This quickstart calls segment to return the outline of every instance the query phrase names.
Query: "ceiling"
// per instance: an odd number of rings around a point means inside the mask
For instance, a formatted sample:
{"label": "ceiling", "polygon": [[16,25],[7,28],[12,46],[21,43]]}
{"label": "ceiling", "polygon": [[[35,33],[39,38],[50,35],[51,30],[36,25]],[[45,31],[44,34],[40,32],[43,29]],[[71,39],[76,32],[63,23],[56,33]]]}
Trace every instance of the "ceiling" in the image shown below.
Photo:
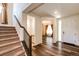
{"label": "ceiling", "polygon": [[43,20],[42,23],[44,25],[48,25],[52,24],[52,21],[48,20],[50,21],[46,20]]}
{"label": "ceiling", "polygon": [[72,15],[77,14],[79,13],[79,3],[68,3],[70,4],[66,3],[56,3],[58,4],[54,3],[48,3],[44,4],[31,12],[35,13],[36,15],[43,16],[55,16],[55,13],[59,14],[59,16],[60,14],[62,18],[63,17]]}

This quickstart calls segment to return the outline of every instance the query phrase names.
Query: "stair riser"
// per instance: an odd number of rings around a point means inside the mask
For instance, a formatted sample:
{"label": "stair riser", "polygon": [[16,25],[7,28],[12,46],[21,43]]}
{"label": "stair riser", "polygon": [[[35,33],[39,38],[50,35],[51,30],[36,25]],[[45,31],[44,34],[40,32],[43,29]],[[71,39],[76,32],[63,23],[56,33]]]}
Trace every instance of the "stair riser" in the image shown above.
{"label": "stair riser", "polygon": [[10,40],[0,41],[0,45],[3,45],[5,43],[6,44],[10,42],[18,41],[20,39],[12,39]]}
{"label": "stair riser", "polygon": [[25,53],[24,52],[18,55],[19,56],[25,56]]}
{"label": "stair riser", "polygon": [[15,32],[0,32],[0,35],[9,34],[18,34]]}
{"label": "stair riser", "polygon": [[19,35],[16,34],[14,35],[12,35],[0,36],[0,40],[1,39],[5,38],[3,39],[7,38],[16,37]]}
{"label": "stair riser", "polygon": [[16,29],[14,28],[0,28],[0,31],[16,31]]}
{"label": "stair riser", "polygon": [[[4,54],[12,51],[22,46],[16,46],[15,48],[9,49],[5,51],[1,52],[0,51],[0,56],[3,56],[1,55],[6,56]],[[12,54],[12,56],[13,56],[13,55]]]}
{"label": "stair riser", "polygon": [[0,31],[17,31],[14,29],[0,29]]}
{"label": "stair riser", "polygon": [[14,29],[15,27],[4,26],[0,26],[0,28],[10,28]]}
{"label": "stair riser", "polygon": [[[0,55],[1,55],[5,53],[6,51],[6,53],[11,51],[15,49],[13,48],[21,47],[20,42],[16,42],[16,43],[11,44],[4,47],[5,46],[1,47],[0,48],[0,52],[1,50]],[[4,53],[4,51],[5,51],[5,52]]]}
{"label": "stair riser", "polygon": [[5,46],[1,47],[0,46],[0,51],[6,50],[12,48],[13,47],[20,46],[20,43],[18,42],[14,42],[16,43],[13,43],[4,47]]}
{"label": "stair riser", "polygon": [[0,39],[0,41],[3,41],[15,39],[19,39],[19,37],[15,36],[17,37],[13,37],[4,39]]}
{"label": "stair riser", "polygon": [[8,56],[12,56],[13,55],[14,57],[16,53],[22,50],[22,48],[20,47],[7,53],[2,54]]}

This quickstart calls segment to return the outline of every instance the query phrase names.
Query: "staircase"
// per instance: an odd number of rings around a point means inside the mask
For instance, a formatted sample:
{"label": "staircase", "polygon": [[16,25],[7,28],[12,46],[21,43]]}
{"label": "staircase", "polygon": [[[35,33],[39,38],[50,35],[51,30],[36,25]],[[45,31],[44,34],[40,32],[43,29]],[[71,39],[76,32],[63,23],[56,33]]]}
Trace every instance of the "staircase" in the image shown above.
{"label": "staircase", "polygon": [[7,26],[0,26],[0,56],[25,56],[26,55],[25,50],[24,50],[22,45],[20,41],[17,33],[15,27]]}

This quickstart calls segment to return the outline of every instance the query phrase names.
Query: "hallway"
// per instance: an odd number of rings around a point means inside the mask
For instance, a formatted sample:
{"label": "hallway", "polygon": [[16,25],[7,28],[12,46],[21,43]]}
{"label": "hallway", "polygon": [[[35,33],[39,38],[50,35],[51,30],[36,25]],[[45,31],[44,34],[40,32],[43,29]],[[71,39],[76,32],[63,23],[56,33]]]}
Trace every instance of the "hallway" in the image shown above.
{"label": "hallway", "polygon": [[43,44],[45,44],[49,46],[51,46],[53,42],[53,38],[51,37],[43,37]]}

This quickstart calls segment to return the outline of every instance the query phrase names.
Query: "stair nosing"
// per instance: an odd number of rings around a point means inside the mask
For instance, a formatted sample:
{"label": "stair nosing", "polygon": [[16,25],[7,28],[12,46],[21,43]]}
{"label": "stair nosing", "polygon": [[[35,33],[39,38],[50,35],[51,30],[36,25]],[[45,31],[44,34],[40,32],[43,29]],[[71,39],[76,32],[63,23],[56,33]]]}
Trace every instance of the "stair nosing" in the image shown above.
{"label": "stair nosing", "polygon": [[4,28],[0,28],[0,30],[17,30],[14,28],[6,28],[8,29]]}
{"label": "stair nosing", "polygon": [[13,35],[19,35],[17,33],[15,34],[6,34],[0,35],[0,36],[4,36]]}
{"label": "stair nosing", "polygon": [[6,53],[7,53],[20,47],[22,46],[16,46],[16,47],[3,51],[0,52],[0,55]]}
{"label": "stair nosing", "polygon": [[0,39],[0,41],[4,41],[8,40],[12,39],[10,40],[15,39],[19,39],[17,35],[16,37],[13,37],[4,39]]}
{"label": "stair nosing", "polygon": [[[16,53],[19,51],[16,49],[22,48],[19,50],[20,52],[22,49],[23,48],[19,47],[15,49],[8,52],[10,55],[10,52],[12,52],[16,50],[18,51]],[[6,55],[8,53],[3,54]],[[14,55],[15,55],[15,54],[14,53]]]}
{"label": "stair nosing", "polygon": [[10,25],[12,26],[8,25],[4,24],[6,25],[0,24],[0,27],[4,27],[15,28],[15,26]]}
{"label": "stair nosing", "polygon": [[12,33],[17,31],[0,31],[0,32],[4,32],[2,33],[7,32],[12,32]]}
{"label": "stair nosing", "polygon": [[12,42],[5,44],[0,45],[0,48],[8,45],[13,44],[21,41],[15,41],[13,42]]}
{"label": "stair nosing", "polygon": [[21,51],[15,54],[15,55],[19,56],[21,54],[25,52],[22,50]]}

